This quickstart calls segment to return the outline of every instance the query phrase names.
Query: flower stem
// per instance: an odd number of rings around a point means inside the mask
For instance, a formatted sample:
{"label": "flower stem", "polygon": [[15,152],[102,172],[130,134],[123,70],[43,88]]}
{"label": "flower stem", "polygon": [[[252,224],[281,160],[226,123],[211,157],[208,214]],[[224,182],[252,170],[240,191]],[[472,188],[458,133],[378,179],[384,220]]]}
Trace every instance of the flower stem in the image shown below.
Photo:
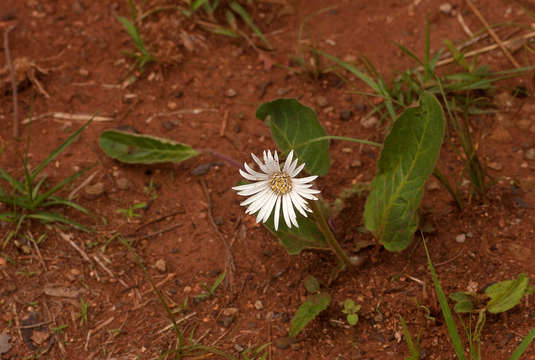
{"label": "flower stem", "polygon": [[320,209],[318,205],[318,201],[308,201],[313,213],[317,225],[324,236],[331,249],[337,256],[343,268],[352,266],[351,261],[338,242],[329,227],[324,215]]}

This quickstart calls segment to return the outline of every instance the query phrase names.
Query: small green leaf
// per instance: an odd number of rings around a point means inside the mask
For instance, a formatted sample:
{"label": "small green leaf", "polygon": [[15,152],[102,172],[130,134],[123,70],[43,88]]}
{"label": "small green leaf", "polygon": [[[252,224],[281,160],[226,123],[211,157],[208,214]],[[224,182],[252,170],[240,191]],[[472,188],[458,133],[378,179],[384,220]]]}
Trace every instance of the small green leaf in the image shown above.
{"label": "small green leaf", "polygon": [[128,163],[149,164],[165,162],[173,162],[178,163],[200,154],[188,145],[157,137],[113,130],[103,131],[100,137],[100,147],[107,155],[122,162]]}
{"label": "small green leaf", "polygon": [[349,325],[354,326],[357,324],[359,319],[358,314],[348,314],[346,317],[347,321]]}
{"label": "small green leaf", "polygon": [[298,254],[305,249],[313,249],[328,250],[330,248],[323,235],[314,221],[299,214],[297,214],[297,220],[299,227],[288,228],[284,222],[279,223],[279,227],[276,232],[274,228],[273,213],[264,225],[272,234],[279,238],[289,254]]}
{"label": "small green leaf", "polygon": [[529,284],[529,277],[525,274],[520,274],[516,280],[508,280],[497,283],[490,286],[485,290],[486,295],[491,298],[487,305],[488,312],[496,314],[507,311],[517,305],[530,289]]}
{"label": "small green leaf", "polygon": [[273,138],[281,150],[287,153],[293,149],[300,160],[305,162],[305,168],[310,174],[317,175],[325,175],[329,168],[330,159],[328,150],[329,146],[328,139],[311,142],[312,140],[326,136],[326,132],[318,121],[315,113],[312,109],[301,104],[295,99],[279,99],[274,101],[262,104],[257,110],[256,117],[263,121],[270,115],[270,127]]}
{"label": "small green leaf", "polygon": [[303,281],[306,289],[308,293],[313,294],[314,294],[320,291],[320,284],[318,280],[314,277],[310,275],[307,275]]}
{"label": "small green leaf", "polygon": [[289,336],[294,337],[298,335],[308,323],[316,317],[320,312],[324,310],[329,306],[331,299],[330,295],[326,293],[319,293],[317,294],[308,296],[306,300],[298,309],[292,320],[290,327]]}
{"label": "small green leaf", "polygon": [[439,154],[444,133],[444,118],[440,103],[430,93],[423,93],[418,107],[408,109],[395,121],[391,131],[385,140],[384,146],[378,164],[378,171],[371,185],[371,191],[367,199],[365,207],[365,225],[384,246],[388,251],[400,251],[406,248],[412,240],[419,223],[419,216],[418,212],[424,191],[425,182],[432,173]]}

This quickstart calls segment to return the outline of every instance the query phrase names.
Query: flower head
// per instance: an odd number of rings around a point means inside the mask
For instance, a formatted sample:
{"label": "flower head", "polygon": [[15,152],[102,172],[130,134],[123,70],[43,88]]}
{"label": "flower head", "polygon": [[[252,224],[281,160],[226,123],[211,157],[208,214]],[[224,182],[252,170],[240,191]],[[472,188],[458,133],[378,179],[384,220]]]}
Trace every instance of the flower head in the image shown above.
{"label": "flower head", "polygon": [[253,214],[257,212],[257,223],[261,221],[265,223],[269,218],[274,208],[274,221],[275,231],[278,227],[281,207],[285,223],[290,229],[292,225],[298,227],[295,209],[306,218],[308,212],[312,212],[307,205],[307,200],[317,200],[316,196],[320,191],[312,188],[311,182],[318,176],[312,176],[301,178],[295,178],[304,167],[304,163],[298,166],[298,159],[293,159],[293,149],[288,155],[281,171],[277,152],[272,153],[268,150],[263,153],[263,162],[253,154],[251,155],[260,168],[261,172],[254,171],[248,164],[244,163],[245,171],[239,170],[241,175],[252,183],[233,187],[232,189],[238,191],[238,195],[249,197],[239,204],[247,207],[246,214]]}

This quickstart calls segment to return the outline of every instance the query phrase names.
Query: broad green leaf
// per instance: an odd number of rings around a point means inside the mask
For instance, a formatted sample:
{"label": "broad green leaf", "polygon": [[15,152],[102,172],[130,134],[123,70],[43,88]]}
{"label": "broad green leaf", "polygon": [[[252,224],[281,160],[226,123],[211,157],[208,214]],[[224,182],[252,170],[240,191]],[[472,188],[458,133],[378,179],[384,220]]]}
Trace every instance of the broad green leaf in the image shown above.
{"label": "broad green leaf", "polygon": [[525,274],[520,274],[516,280],[508,280],[497,283],[490,286],[485,290],[486,295],[492,299],[487,303],[487,308],[489,312],[494,314],[504,312],[516,306],[524,296],[529,289],[529,277]]}
{"label": "broad green leaf", "polygon": [[276,232],[274,228],[273,213],[264,225],[272,234],[279,238],[289,254],[298,254],[305,249],[312,249],[329,250],[330,248],[323,235],[313,220],[307,217],[297,214],[297,219],[299,227],[288,228],[282,219]]}
{"label": "broad green leaf", "polygon": [[290,327],[289,336],[292,337],[296,337],[310,321],[314,319],[320,312],[324,310],[329,306],[331,299],[330,295],[326,293],[319,293],[317,294],[308,296],[306,300],[298,309],[292,320]]}
{"label": "broad green leaf", "polygon": [[284,152],[288,152],[293,149],[299,159],[305,163],[305,168],[310,174],[317,175],[325,175],[329,168],[330,159],[328,150],[329,146],[327,139],[316,141],[314,139],[325,137],[326,133],[324,129],[318,121],[315,113],[312,109],[302,105],[295,99],[279,99],[274,101],[262,104],[257,110],[256,117],[263,121],[270,115],[270,127],[272,135],[279,148]]}
{"label": "broad green leaf", "polygon": [[170,140],[147,135],[135,134],[127,132],[113,130],[103,131],[100,137],[100,147],[107,155],[122,162],[131,163],[148,164],[166,162],[180,162],[195,156],[200,153],[187,145]]}
{"label": "broad green leaf", "polygon": [[471,294],[464,292],[458,292],[449,295],[450,299],[454,300],[456,303],[454,307],[454,311],[457,313],[469,313],[473,311],[474,307],[474,298]]}
{"label": "broad green leaf", "polygon": [[442,109],[439,102],[430,93],[423,93],[418,107],[407,109],[394,123],[391,131],[385,140],[384,146],[378,164],[378,171],[371,185],[371,191],[367,199],[365,207],[365,225],[384,246],[388,251],[401,251],[409,245],[418,226],[419,220],[418,210],[424,193],[424,186],[428,178],[432,173],[440,152],[444,131],[444,119]]}
{"label": "broad green leaf", "polygon": [[311,275],[307,275],[303,281],[305,287],[308,293],[312,294],[317,293],[320,291],[320,284],[316,278]]}

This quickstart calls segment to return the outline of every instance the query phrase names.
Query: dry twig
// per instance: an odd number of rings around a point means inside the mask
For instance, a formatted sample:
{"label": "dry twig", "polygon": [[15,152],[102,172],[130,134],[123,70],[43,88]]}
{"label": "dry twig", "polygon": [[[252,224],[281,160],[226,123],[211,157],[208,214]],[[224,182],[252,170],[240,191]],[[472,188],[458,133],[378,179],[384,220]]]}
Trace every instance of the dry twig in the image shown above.
{"label": "dry twig", "polygon": [[130,287],[121,279],[116,277],[112,271],[104,265],[104,263],[95,255],[93,255],[93,258],[97,263],[99,265],[108,273],[108,275],[114,279],[116,279],[123,287],[128,288]]}
{"label": "dry twig", "polygon": [[85,251],[78,246],[73,240],[72,242],[72,235],[69,235],[62,232],[59,232],[60,237],[67,242],[76,250],[80,253],[83,259],[91,263],[91,260]]}
{"label": "dry twig", "polygon": [[56,119],[62,120],[77,121],[87,121],[91,120],[95,122],[104,122],[116,120],[111,117],[91,115],[92,114],[72,114],[60,112],[49,112],[35,116],[32,116],[27,118],[22,121],[22,124],[27,124],[34,121],[44,118],[49,117]]}
{"label": "dry twig", "polygon": [[476,7],[471,0],[466,0],[467,3],[472,10],[483,24],[489,33],[493,38],[498,45],[502,50],[506,56],[510,61],[516,68],[521,68],[520,64],[516,61],[504,44],[490,26],[483,16]]}

